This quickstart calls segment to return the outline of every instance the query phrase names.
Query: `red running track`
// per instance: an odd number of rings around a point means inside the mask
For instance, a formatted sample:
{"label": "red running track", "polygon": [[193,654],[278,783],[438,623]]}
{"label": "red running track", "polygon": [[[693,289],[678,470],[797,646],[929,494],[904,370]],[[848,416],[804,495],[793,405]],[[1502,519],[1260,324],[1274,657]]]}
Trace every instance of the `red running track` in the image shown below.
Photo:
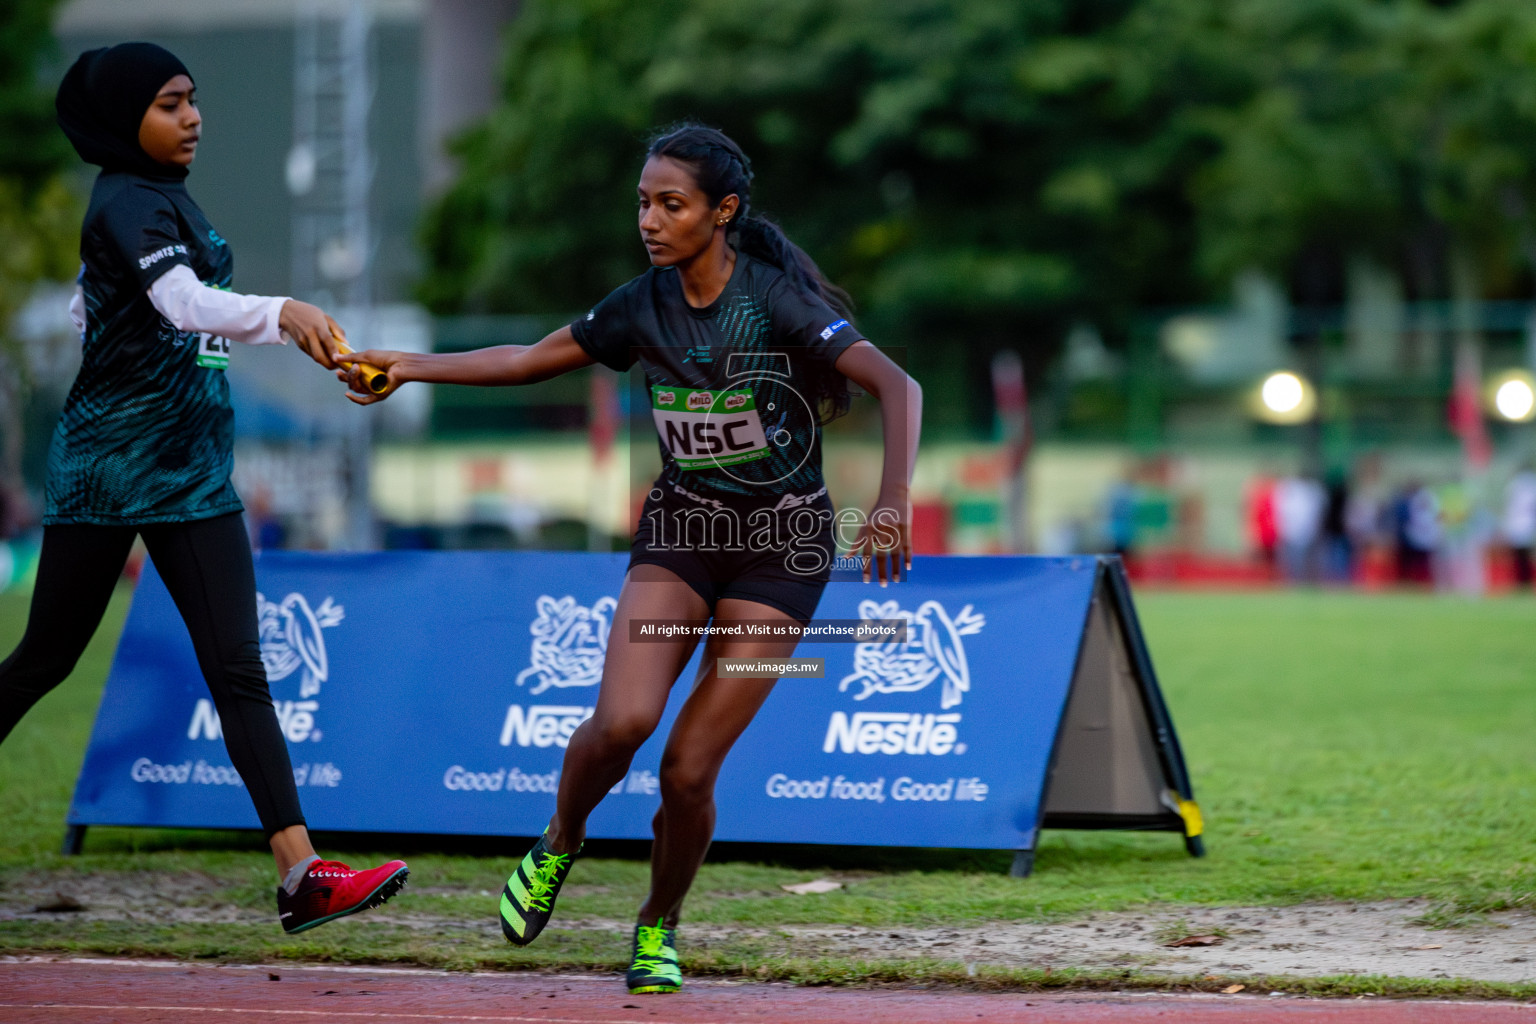
{"label": "red running track", "polygon": [[1087,993],[982,993],[929,990],[803,988],[709,980],[688,982],[680,995],[639,997],[628,995],[617,977],[542,975],[524,972],[462,974],[421,970],[364,968],[212,966],[136,961],[77,960],[0,960],[0,1021],[9,1024],[146,1024],[150,1022],[256,1024],[407,1024],[411,1022],[496,1022],[552,1024],[915,1024],[922,1022],[997,1022],[1001,1024],[1055,1024],[1207,1021],[1222,1024],[1536,1024],[1536,1004],[1303,999],[1290,997]]}

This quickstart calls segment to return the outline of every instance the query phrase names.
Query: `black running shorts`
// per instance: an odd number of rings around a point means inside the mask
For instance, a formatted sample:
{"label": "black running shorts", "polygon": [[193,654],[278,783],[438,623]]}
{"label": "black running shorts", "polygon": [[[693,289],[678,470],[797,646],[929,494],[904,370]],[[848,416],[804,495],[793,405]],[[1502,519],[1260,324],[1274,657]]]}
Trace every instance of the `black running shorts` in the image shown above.
{"label": "black running shorts", "polygon": [[665,568],[684,580],[707,604],[712,615],[720,599],[733,598],[768,605],[805,624],[810,621],[830,577],[835,551],[832,505],[823,488],[814,494],[776,496],[777,505],[735,504],[688,494],[659,481],[643,506],[632,547],[629,568],[644,564]]}

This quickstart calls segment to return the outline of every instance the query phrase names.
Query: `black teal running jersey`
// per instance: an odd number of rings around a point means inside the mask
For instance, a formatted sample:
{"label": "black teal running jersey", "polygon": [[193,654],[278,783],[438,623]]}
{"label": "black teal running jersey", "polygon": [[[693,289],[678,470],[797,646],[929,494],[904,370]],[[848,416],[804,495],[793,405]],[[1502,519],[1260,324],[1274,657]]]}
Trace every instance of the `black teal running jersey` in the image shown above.
{"label": "black teal running jersey", "polygon": [[730,280],[716,301],[704,309],[687,305],[677,271],[655,267],[614,291],[571,327],[578,344],[598,362],[622,372],[638,362],[644,373],[663,460],[662,486],[711,499],[773,500],[790,493],[808,496],[823,488],[820,439],[815,402],[807,381],[832,371],[836,359],[863,336],[825,302],[802,295],[779,269],[739,253]]}
{"label": "black teal running jersey", "polygon": [[82,366],[66,400],[50,448],[44,524],[139,524],[209,518],[242,509],[230,480],[233,458],[233,417],[225,375],[227,340],[178,330],[155,309],[146,292],[171,266],[188,265],[203,283],[224,289],[230,287],[233,262],[230,250],[179,182],[161,181],[122,172],[104,172],[97,178],[82,229],[80,281],[86,312]]}

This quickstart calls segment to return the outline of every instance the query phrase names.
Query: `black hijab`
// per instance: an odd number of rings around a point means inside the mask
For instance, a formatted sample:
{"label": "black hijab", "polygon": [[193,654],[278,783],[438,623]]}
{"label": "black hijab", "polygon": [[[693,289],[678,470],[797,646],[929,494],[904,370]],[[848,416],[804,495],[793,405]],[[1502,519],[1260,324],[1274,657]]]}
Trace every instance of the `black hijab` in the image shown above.
{"label": "black hijab", "polygon": [[57,122],[83,160],[108,170],[127,171],[151,178],[179,180],[188,176],[187,167],[157,163],[139,146],[138,133],[145,113],[164,84],[177,75],[191,75],[179,59],[162,47],[148,42],[132,42],[83,52],[63,78],[56,97]]}

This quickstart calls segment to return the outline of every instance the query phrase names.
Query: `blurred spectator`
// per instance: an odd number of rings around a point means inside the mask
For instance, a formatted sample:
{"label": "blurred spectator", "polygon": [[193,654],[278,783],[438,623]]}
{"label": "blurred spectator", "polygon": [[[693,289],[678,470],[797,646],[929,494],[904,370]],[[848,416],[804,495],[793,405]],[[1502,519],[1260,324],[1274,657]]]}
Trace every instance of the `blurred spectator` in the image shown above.
{"label": "blurred spectator", "polygon": [[1092,532],[1092,525],[1079,518],[1072,517],[1055,523],[1042,530],[1038,551],[1041,555],[1056,556],[1064,556],[1089,551],[1099,550],[1095,543],[1096,539]]}
{"label": "blurred spectator", "polygon": [[1380,481],[1381,474],[1380,457],[1374,454],[1362,458],[1357,466],[1355,478],[1345,507],[1345,524],[1357,565],[1374,551],[1387,543],[1391,533],[1387,498]]}
{"label": "blurred spectator", "polygon": [[1528,462],[1511,479],[1505,488],[1503,517],[1501,523],[1503,538],[1510,548],[1515,582],[1518,587],[1531,588],[1533,579],[1532,558],[1532,546],[1536,536],[1536,472]]}
{"label": "blurred spectator", "polygon": [[19,481],[10,484],[0,479],[0,541],[17,537],[27,532],[35,526],[36,518],[31,504],[24,488]]}
{"label": "blurred spectator", "polygon": [[1172,539],[1171,535],[1174,522],[1174,504],[1171,487],[1174,465],[1167,456],[1157,456],[1143,461],[1137,470],[1134,487],[1134,532],[1137,545],[1165,547]]}
{"label": "blurred spectator", "polygon": [[1441,535],[1438,500],[1430,489],[1415,481],[1410,481],[1399,492],[1393,504],[1394,539],[1396,548],[1397,577],[1400,582],[1423,584],[1432,583],[1432,557],[1440,543]]}
{"label": "blurred spectator", "polygon": [[1138,496],[1135,484],[1123,479],[1112,485],[1106,499],[1105,515],[1107,539],[1114,553],[1127,557],[1132,556],[1135,548]]}
{"label": "blurred spectator", "polygon": [[1437,494],[1440,537],[1438,556],[1434,564],[1436,582],[1439,588],[1474,596],[1484,594],[1487,586],[1486,548],[1493,531],[1490,517],[1472,488],[1465,481],[1451,481],[1440,487]]}
{"label": "blurred spectator", "polygon": [[1200,552],[1204,547],[1205,523],[1205,503],[1202,495],[1196,490],[1179,495],[1176,501],[1174,512],[1174,540],[1176,550],[1187,553]]}
{"label": "blurred spectator", "polygon": [[1332,583],[1347,583],[1353,578],[1355,555],[1353,542],[1348,528],[1347,515],[1351,493],[1348,480],[1344,473],[1337,471],[1330,474],[1326,487],[1323,512],[1321,518],[1321,557],[1323,580]]}
{"label": "blurred spectator", "polygon": [[285,545],[287,529],[273,511],[271,493],[267,487],[263,485],[256,487],[246,502],[246,525],[253,551],[282,549]]}
{"label": "blurred spectator", "polygon": [[1275,569],[1278,538],[1275,505],[1275,481],[1269,473],[1263,472],[1249,483],[1246,498],[1246,528],[1251,547],[1259,556],[1265,567],[1273,574]]}
{"label": "blurred spectator", "polygon": [[1309,477],[1298,475],[1281,479],[1275,486],[1275,511],[1280,560],[1287,581],[1298,582],[1315,578],[1315,552],[1326,502],[1326,495],[1320,483]]}

